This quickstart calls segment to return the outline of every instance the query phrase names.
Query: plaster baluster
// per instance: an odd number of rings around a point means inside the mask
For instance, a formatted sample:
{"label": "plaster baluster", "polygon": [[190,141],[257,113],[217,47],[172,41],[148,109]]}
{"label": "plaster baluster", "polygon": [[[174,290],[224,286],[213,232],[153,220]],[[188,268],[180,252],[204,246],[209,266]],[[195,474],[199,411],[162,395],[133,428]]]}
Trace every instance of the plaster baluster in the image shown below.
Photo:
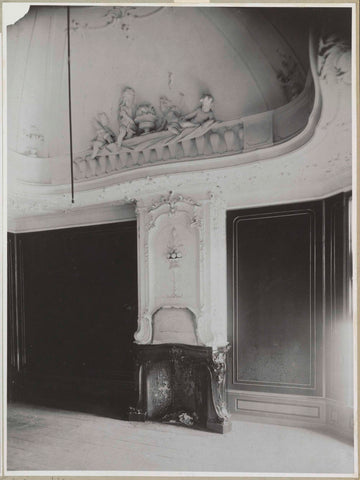
{"label": "plaster baluster", "polygon": [[228,151],[233,151],[235,148],[235,135],[233,131],[234,130],[228,130],[224,132],[224,138],[226,145],[227,152]]}
{"label": "plaster baluster", "polygon": [[197,149],[199,155],[203,155],[204,154],[205,144],[205,137],[204,135],[199,137],[198,136],[195,140]]}

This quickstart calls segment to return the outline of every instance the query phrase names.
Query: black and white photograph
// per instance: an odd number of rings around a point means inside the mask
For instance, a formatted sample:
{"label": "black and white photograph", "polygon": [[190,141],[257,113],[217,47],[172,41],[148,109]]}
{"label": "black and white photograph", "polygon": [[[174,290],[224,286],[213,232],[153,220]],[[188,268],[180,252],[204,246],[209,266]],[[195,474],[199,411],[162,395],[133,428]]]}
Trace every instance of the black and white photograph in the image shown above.
{"label": "black and white photograph", "polygon": [[356,4],[190,4],[176,3],[3,4],[4,126],[4,247],[6,279],[4,285],[4,474],[12,476],[64,475],[163,476],[318,476],[357,477],[356,266],[356,70],[358,66]]}

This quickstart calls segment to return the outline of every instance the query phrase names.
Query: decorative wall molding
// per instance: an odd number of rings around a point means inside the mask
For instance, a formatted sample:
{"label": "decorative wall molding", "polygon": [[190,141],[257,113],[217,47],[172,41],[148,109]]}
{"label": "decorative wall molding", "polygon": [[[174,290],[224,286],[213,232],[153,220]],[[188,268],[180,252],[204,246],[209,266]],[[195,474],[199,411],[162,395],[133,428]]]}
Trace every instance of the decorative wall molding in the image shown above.
{"label": "decorative wall molding", "polygon": [[251,418],[263,421],[275,422],[279,424],[298,426],[325,425],[326,421],[326,406],[324,398],[318,397],[306,397],[298,395],[275,394],[271,393],[238,391],[229,389],[227,393],[229,409],[231,413],[241,415],[244,419]]}
{"label": "decorative wall molding", "polygon": [[251,392],[239,391],[228,389],[227,393],[228,407],[231,414],[246,421],[251,420],[290,426],[317,427],[350,441],[354,441],[354,409],[351,407],[327,398],[321,397],[307,397],[296,395],[277,394],[258,392]]}
{"label": "decorative wall molding", "polygon": [[345,438],[351,441],[354,441],[354,408],[341,402],[326,398],[326,423],[328,427],[332,432]]}
{"label": "decorative wall molding", "polygon": [[[55,213],[43,213],[40,215],[27,216],[15,218],[9,218],[7,228],[9,232],[18,233],[32,232],[75,227],[80,227],[108,223],[117,223],[132,220],[136,220],[135,208],[133,204],[112,203],[108,204],[102,204],[79,208],[75,208],[69,211],[65,210]],[[21,203],[22,207],[27,204]]]}
{"label": "decorative wall molding", "polygon": [[[322,322],[321,307],[322,265],[320,260],[322,255],[318,241],[322,234],[322,204],[296,204],[252,210],[243,210],[233,211],[228,214],[228,289],[230,314],[229,319],[229,335],[233,345],[229,384],[232,389],[311,395],[322,394],[322,345],[321,340]],[[275,248],[269,251],[273,261],[272,268],[283,268],[282,275],[288,277],[289,295],[293,300],[295,294],[302,299],[300,304],[284,302],[283,313],[279,311],[267,292],[271,287],[276,289],[276,295],[282,294],[276,285],[281,285],[281,280],[275,282],[255,259],[266,247],[260,233],[266,231],[274,244],[282,244],[281,253]],[[298,246],[298,257],[302,259],[305,274],[296,278],[285,268],[284,257],[288,263],[295,261],[292,248],[287,246],[291,238],[290,230],[282,240],[277,232],[291,224],[291,232],[298,232],[296,237],[300,242]],[[246,290],[248,284],[254,286],[245,279],[254,272],[268,280],[258,292],[260,296],[258,306],[253,308],[254,296],[250,302],[246,299],[251,297],[251,292]],[[279,327],[284,319],[294,317],[293,324],[292,348],[286,344]],[[302,329],[296,327],[299,317],[308,335],[303,336]],[[247,353],[242,359],[242,346],[250,342]],[[245,257],[252,255],[252,265],[246,264]],[[253,337],[251,333],[251,325],[256,325]],[[264,322],[273,323],[273,327],[267,327]],[[245,254],[244,245],[250,250]],[[250,244],[256,244],[257,251]],[[256,337],[258,331],[264,332]]]}

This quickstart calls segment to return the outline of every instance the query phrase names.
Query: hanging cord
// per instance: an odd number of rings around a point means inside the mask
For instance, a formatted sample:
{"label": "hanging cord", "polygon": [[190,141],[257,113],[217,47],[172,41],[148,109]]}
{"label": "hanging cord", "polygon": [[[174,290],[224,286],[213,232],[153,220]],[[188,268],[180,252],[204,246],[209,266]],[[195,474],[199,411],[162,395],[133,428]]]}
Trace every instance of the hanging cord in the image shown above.
{"label": "hanging cord", "polygon": [[71,183],[71,202],[74,203],[74,186],[73,163],[73,150],[72,127],[72,122],[71,99],[71,75],[70,52],[70,8],[71,7],[67,6],[67,49],[68,71],[68,93],[69,115],[69,127],[70,149],[70,161]]}

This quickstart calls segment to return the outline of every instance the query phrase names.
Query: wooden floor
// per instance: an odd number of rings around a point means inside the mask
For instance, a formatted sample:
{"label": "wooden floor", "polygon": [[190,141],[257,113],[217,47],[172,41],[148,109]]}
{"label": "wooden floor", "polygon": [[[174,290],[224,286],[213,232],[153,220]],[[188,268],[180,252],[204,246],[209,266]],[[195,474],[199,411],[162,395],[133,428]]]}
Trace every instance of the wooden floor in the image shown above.
{"label": "wooden floor", "polygon": [[182,427],[151,423],[133,423],[74,412],[16,404],[8,405],[8,440],[7,469],[21,471],[39,470],[44,471],[175,471],[291,473],[353,473],[353,447],[321,433],[298,428],[240,421],[233,418],[232,431],[224,435],[192,430]]}

